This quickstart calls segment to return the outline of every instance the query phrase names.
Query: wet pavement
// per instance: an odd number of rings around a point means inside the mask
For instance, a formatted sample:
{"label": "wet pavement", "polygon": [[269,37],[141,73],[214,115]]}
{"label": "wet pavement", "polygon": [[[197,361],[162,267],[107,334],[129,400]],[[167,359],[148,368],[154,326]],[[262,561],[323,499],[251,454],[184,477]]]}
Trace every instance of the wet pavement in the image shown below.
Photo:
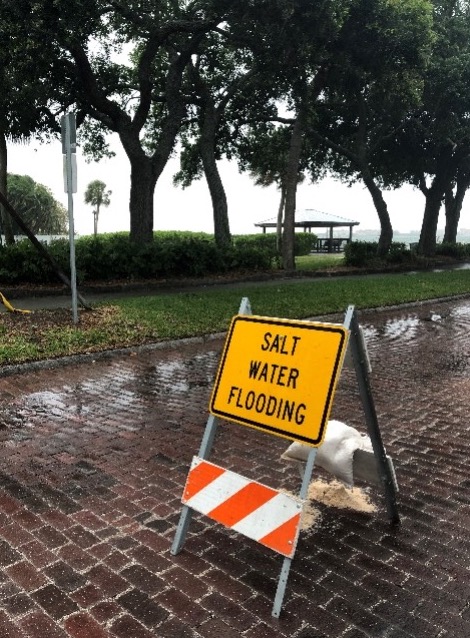
{"label": "wet pavement", "polygon": [[[372,380],[376,409],[387,451],[394,459],[399,487],[400,527],[388,523],[382,491],[361,485],[377,508],[372,514],[315,502],[319,515],[313,526],[301,532],[279,620],[270,615],[283,558],[267,549],[196,514],[185,545],[176,557],[169,553],[181,509],[180,498],[192,456],[197,453],[207,417],[208,401],[223,342],[219,338],[177,342],[164,347],[130,351],[52,369],[28,370],[0,377],[0,439],[4,458],[0,471],[0,638],[152,638],[364,638],[465,638],[470,636],[470,489],[468,416],[470,411],[470,300],[463,299],[360,314],[373,367]],[[298,491],[299,473],[279,459],[288,442],[239,425],[225,424],[219,428],[211,461],[272,487]],[[364,420],[353,370],[344,369],[331,415],[365,431]],[[314,478],[329,479],[322,471],[314,471]]]}

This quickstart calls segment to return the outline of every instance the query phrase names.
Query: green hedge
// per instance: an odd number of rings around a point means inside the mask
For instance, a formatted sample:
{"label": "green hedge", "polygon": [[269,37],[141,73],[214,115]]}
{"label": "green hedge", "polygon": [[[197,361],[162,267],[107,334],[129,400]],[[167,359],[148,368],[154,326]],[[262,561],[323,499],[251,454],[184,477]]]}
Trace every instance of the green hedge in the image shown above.
{"label": "green hedge", "polygon": [[357,267],[372,266],[379,266],[385,264],[397,264],[415,261],[417,257],[415,253],[408,248],[405,243],[399,242],[392,242],[389,252],[385,258],[380,259],[377,255],[378,242],[353,241],[347,244],[345,248],[345,264],[351,266]]}
{"label": "green hedge", "polygon": [[[237,236],[234,237],[234,244],[238,245],[242,243],[247,246],[255,246],[259,249],[265,248],[267,250],[273,255],[273,257],[277,255],[276,248],[276,233],[264,233],[262,234],[257,234]],[[303,233],[296,233],[294,239],[294,254],[298,256],[310,254],[314,248],[317,240],[317,236],[311,233]]]}
{"label": "green hedge", "polygon": [[[179,276],[195,277],[224,272],[231,268],[242,269],[245,261],[247,270],[271,268],[272,258],[264,249],[255,247],[250,251],[236,246],[224,252],[217,248],[211,236],[197,233],[156,233],[153,244],[141,246],[134,244],[130,241],[127,233],[112,234],[78,238],[75,244],[77,277],[79,283],[101,280],[156,278]],[[37,284],[57,283],[57,276],[28,240],[23,240],[12,246],[0,246],[0,284],[32,283]],[[63,271],[68,274],[70,270],[68,240],[55,240],[48,245],[48,250]]]}
{"label": "green hedge", "polygon": [[442,242],[436,246],[436,255],[449,256],[458,259],[465,259],[470,257],[470,244],[458,243],[446,243]]}
{"label": "green hedge", "polygon": [[[153,243],[142,246],[131,242],[127,233],[117,233],[77,238],[75,244],[77,279],[79,283],[103,280],[181,277],[198,277],[221,274],[231,271],[243,271],[270,270],[278,264],[276,249],[276,239],[274,234],[263,234],[235,236],[231,247],[222,250],[216,246],[213,236],[205,233],[177,232],[162,232],[155,232]],[[23,240],[12,246],[0,246],[0,285],[22,283],[47,284],[57,282],[57,276],[28,240]],[[69,245],[67,240],[54,240],[48,246],[48,250],[63,271],[68,274],[70,270],[69,259]],[[315,235],[296,234],[295,251],[297,255],[310,253]]]}
{"label": "green hedge", "polygon": [[[378,242],[373,242],[355,241],[348,244],[345,248],[345,264],[351,266],[359,267],[368,266],[378,266],[386,264],[414,263],[418,264],[424,262],[425,258],[419,255],[416,250],[407,248],[406,243],[396,242],[392,242],[390,250],[385,259],[378,259],[377,254]],[[435,256],[446,256],[461,260],[470,258],[470,244],[453,243],[439,243],[436,246]]]}

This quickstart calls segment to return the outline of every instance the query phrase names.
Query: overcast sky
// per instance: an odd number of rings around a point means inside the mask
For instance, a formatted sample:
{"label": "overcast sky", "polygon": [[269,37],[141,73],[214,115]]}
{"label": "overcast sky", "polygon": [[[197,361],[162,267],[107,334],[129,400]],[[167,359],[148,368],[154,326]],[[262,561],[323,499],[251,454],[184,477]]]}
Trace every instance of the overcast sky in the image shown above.
{"label": "overcast sky", "polygon": [[[129,230],[129,162],[118,141],[113,147],[117,154],[115,158],[94,163],[86,163],[78,148],[77,155],[78,192],[74,196],[74,219],[75,231],[80,235],[93,233],[93,217],[91,207],[84,204],[84,193],[89,182],[95,179],[103,180],[112,192],[110,206],[100,213],[98,232],[110,232],[120,230]],[[211,204],[205,180],[201,180],[185,190],[172,186],[172,176],[179,168],[178,159],[170,161],[158,183],[155,192],[154,230],[187,230],[213,232]],[[235,234],[258,232],[253,224],[276,216],[280,192],[274,187],[268,188],[255,187],[247,174],[239,174],[236,163],[220,162],[220,168],[228,198],[231,232]],[[297,210],[311,208],[352,219],[360,222],[358,229],[379,229],[379,223],[370,195],[361,185],[350,188],[331,179],[315,185],[305,183],[298,187]],[[9,144],[9,173],[28,174],[36,181],[49,187],[57,199],[67,206],[67,196],[64,192],[61,142],[57,141],[49,144],[34,142],[27,146]],[[385,192],[394,230],[406,232],[420,229],[424,206],[424,196],[418,191],[407,187],[394,192]],[[462,210],[461,228],[470,228],[470,202]],[[443,229],[444,221],[441,214],[439,227]]]}

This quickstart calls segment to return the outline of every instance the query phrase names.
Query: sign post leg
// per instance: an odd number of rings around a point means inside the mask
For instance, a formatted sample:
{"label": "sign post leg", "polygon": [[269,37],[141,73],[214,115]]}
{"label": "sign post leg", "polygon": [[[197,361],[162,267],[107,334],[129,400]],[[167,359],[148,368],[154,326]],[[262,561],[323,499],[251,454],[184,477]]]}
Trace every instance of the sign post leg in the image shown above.
{"label": "sign post leg", "polygon": [[367,353],[361,336],[359,323],[354,306],[350,306],[345,317],[345,327],[350,329],[350,347],[359,388],[360,395],[365,415],[368,431],[384,489],[387,509],[391,523],[396,524],[400,522],[396,499],[395,481],[387,458],[380,431],[371,388],[367,362]]}
{"label": "sign post leg", "polygon": [[[170,551],[172,555],[176,555],[181,549],[185,541],[188,529],[192,518],[193,510],[185,504],[182,509],[174,540]],[[199,456],[204,459],[208,458],[210,454],[217,430],[217,418],[212,415],[210,415],[207,421],[199,452]]]}
{"label": "sign post leg", "polygon": [[[188,530],[191,522],[193,511],[190,507],[183,505],[174,540],[170,551],[173,556],[180,552],[185,541]],[[201,442],[198,456],[203,459],[207,460],[211,452],[217,429],[217,418],[211,414],[208,418],[205,429]],[[244,297],[241,301],[239,309],[239,314],[251,314],[251,306],[248,298]]]}
{"label": "sign post leg", "polygon": [[280,614],[281,609],[287,583],[289,573],[292,561],[292,558],[285,557],[283,563],[283,564],[279,578],[274,602],[272,612],[272,617],[278,618]]}
{"label": "sign post leg", "polygon": [[181,512],[180,517],[175,536],[170,552],[172,555],[176,555],[180,552],[185,541],[187,532],[192,518],[193,510],[187,506],[183,506]]}
{"label": "sign post leg", "polygon": [[[291,558],[285,557],[279,578],[279,579],[274,602],[272,612],[272,616],[276,618],[279,617],[283,601],[292,560]],[[317,452],[317,448],[311,448],[307,460],[299,496],[303,501],[307,497],[308,489],[311,479]]]}

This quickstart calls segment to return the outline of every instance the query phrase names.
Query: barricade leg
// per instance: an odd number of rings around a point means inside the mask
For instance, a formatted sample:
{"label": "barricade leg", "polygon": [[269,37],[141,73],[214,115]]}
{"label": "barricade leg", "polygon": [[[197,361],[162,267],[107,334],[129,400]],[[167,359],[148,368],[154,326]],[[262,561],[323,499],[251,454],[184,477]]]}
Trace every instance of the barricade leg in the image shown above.
{"label": "barricade leg", "polygon": [[[185,541],[187,532],[192,518],[193,510],[187,506],[185,504],[182,509],[174,540],[171,549],[171,554],[176,555],[181,549]],[[210,454],[217,430],[217,419],[212,415],[210,415],[207,421],[199,452],[199,456],[204,459],[207,459]]]}
{"label": "barricade leg", "polygon": [[[285,557],[279,578],[271,616],[278,618],[279,617],[283,601],[292,560],[291,558]],[[307,459],[299,496],[303,501],[307,497],[308,489],[311,479],[318,448],[311,448]]]}
{"label": "barricade leg", "polygon": [[272,611],[272,616],[276,618],[279,617],[283,601],[291,564],[293,560],[287,557],[284,560],[279,579]]}
{"label": "barricade leg", "polygon": [[193,510],[185,505],[182,509],[178,525],[173,543],[170,551],[172,555],[176,555],[180,552],[185,540],[188,529],[191,521]]}

